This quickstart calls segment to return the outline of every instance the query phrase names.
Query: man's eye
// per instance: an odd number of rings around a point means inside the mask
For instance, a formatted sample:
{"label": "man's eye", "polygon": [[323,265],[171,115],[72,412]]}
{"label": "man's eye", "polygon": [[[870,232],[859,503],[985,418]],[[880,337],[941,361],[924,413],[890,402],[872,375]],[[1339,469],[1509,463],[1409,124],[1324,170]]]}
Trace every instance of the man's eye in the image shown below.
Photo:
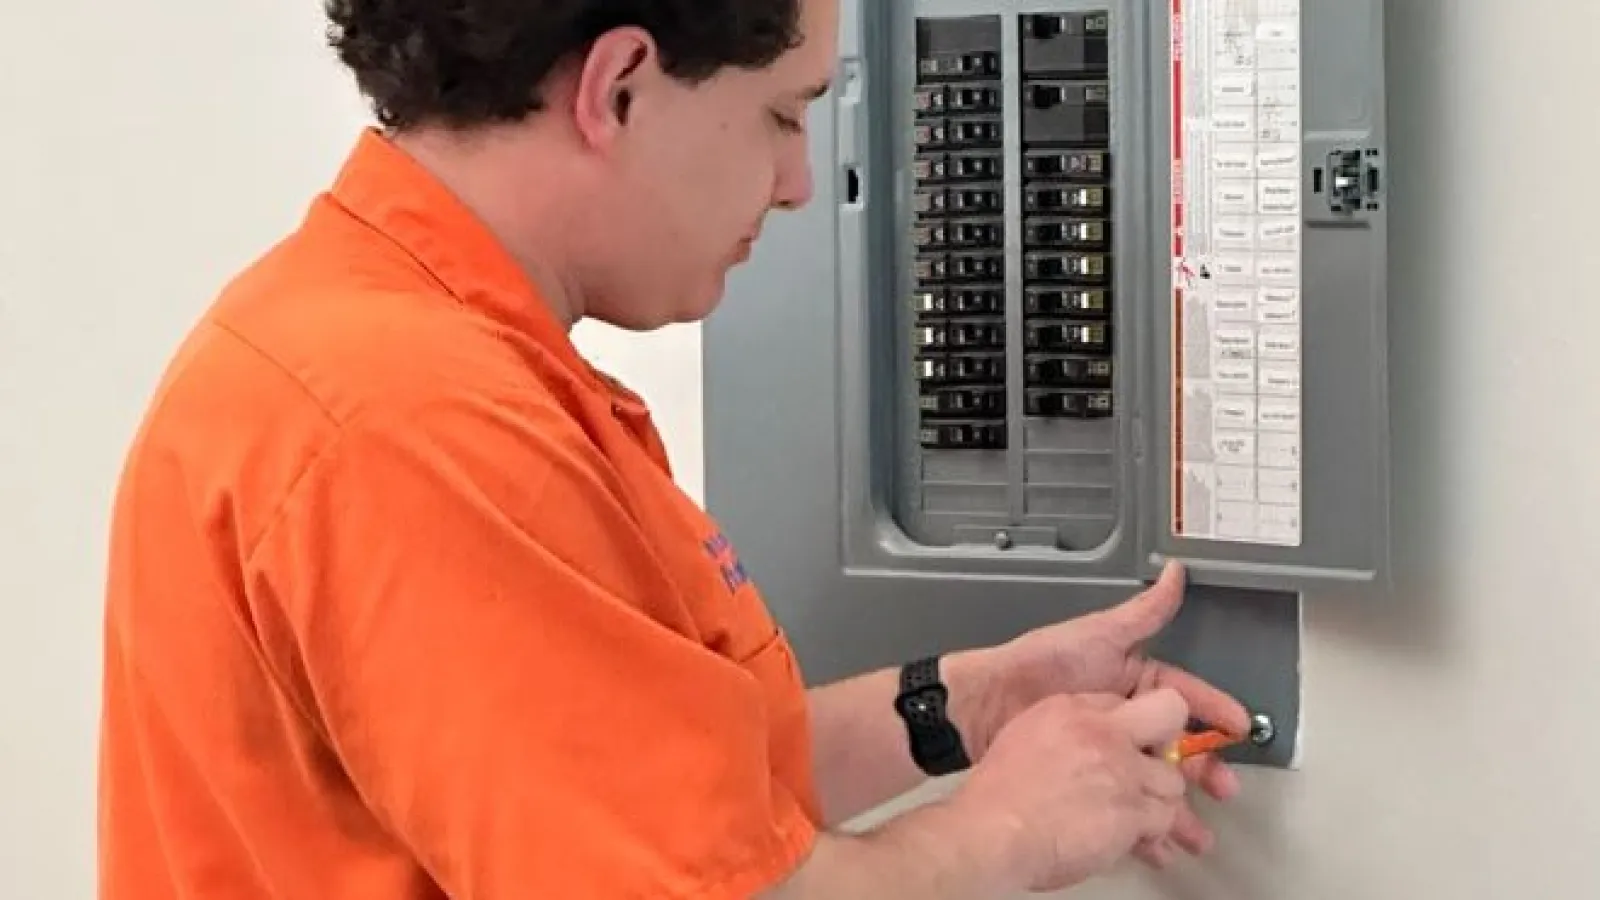
{"label": "man's eye", "polygon": [[771,113],[778,126],[787,131],[798,133],[803,130],[803,126],[799,119],[775,110]]}

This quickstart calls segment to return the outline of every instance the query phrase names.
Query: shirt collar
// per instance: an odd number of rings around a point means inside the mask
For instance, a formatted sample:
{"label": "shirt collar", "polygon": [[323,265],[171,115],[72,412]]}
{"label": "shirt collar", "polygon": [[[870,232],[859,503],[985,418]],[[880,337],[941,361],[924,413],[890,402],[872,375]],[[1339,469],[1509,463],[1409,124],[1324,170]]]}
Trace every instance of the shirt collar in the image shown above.
{"label": "shirt collar", "polygon": [[613,379],[597,371],[579,354],[564,323],[559,320],[525,272],[484,223],[437,178],[375,128],[365,128],[331,188],[331,198],[351,214],[402,248],[432,274],[442,288],[458,301],[538,343],[588,388],[604,395],[618,413],[644,414],[643,400]]}

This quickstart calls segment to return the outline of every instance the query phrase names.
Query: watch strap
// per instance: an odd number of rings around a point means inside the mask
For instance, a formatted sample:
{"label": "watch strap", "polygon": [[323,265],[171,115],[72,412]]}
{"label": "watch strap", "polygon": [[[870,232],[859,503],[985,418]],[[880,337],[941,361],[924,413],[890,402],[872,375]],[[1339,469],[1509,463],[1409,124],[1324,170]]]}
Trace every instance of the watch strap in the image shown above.
{"label": "watch strap", "polygon": [[939,657],[921,658],[905,665],[900,670],[899,691],[895,703],[896,710],[906,725],[910,754],[921,770],[933,777],[963,771],[972,765],[960,733],[948,716],[948,687],[943,683],[939,668]]}

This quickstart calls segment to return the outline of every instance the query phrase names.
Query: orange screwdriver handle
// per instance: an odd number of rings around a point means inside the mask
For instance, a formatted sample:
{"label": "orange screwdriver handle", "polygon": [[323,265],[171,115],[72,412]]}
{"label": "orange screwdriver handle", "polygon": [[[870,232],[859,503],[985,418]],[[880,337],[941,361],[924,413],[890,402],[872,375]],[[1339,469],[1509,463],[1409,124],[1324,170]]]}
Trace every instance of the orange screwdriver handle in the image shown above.
{"label": "orange screwdriver handle", "polygon": [[1175,742],[1164,755],[1167,760],[1175,764],[1191,757],[1222,750],[1242,742],[1245,738],[1214,730],[1189,735]]}

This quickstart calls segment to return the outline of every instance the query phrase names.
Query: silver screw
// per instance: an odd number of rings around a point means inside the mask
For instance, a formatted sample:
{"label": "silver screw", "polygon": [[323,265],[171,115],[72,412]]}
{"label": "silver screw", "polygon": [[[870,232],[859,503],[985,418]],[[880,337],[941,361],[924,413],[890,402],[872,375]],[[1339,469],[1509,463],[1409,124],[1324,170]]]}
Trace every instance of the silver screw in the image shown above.
{"label": "silver screw", "polygon": [[1249,738],[1251,743],[1259,747],[1264,747],[1272,743],[1276,733],[1275,724],[1269,715],[1262,713],[1251,716],[1251,728]]}

